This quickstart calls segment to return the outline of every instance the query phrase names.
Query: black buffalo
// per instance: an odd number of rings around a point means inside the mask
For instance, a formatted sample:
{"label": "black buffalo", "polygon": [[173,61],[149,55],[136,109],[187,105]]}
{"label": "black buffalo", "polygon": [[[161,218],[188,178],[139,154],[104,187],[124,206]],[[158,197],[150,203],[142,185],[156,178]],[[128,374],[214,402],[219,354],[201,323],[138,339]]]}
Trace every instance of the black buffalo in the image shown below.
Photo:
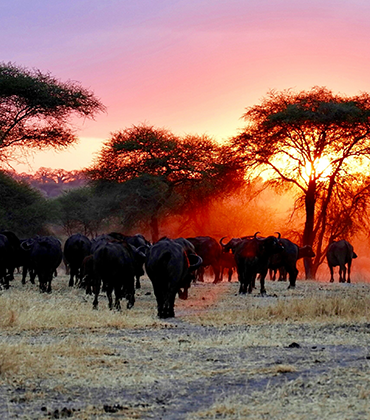
{"label": "black buffalo", "polygon": [[315,257],[315,253],[313,251],[311,246],[307,245],[303,247],[299,247],[299,246],[288,239],[284,238],[280,238],[280,233],[279,236],[279,240],[284,248],[282,252],[277,253],[271,256],[269,260],[268,268],[274,271],[279,270],[280,272],[279,281],[286,280],[287,273],[289,276],[289,288],[295,288],[297,276],[298,276],[297,261],[301,258],[311,258]]}
{"label": "black buffalo", "polygon": [[6,289],[10,288],[9,287],[9,283],[10,277],[8,270],[8,263],[11,253],[11,249],[10,244],[8,239],[4,234],[0,234],[0,284]]}
{"label": "black buffalo", "polygon": [[213,283],[217,283],[221,281],[220,276],[220,261],[222,249],[216,239],[209,236],[198,236],[196,237],[192,237],[186,238],[194,245],[196,253],[201,257],[203,261],[202,265],[198,269],[198,276],[199,281],[204,282],[204,272],[207,267],[211,266],[215,275]]}
{"label": "black buffalo", "polygon": [[82,262],[81,267],[81,276],[82,280],[81,287],[84,287],[86,290],[86,294],[92,295],[92,288],[94,276],[94,272],[93,255],[87,255]]}
{"label": "black buffalo", "polygon": [[[126,235],[116,232],[112,232],[107,235],[117,240],[124,241],[129,244],[134,246],[137,249],[146,254],[151,245],[151,243],[145,239],[145,237],[141,234],[130,235]],[[141,289],[140,277],[144,275],[143,264],[136,264],[136,270],[135,275],[136,281],[135,285],[136,289]]]}
{"label": "black buffalo", "polygon": [[35,279],[36,275],[35,270],[31,267],[30,254],[29,250],[26,250],[25,247],[27,248],[27,242],[31,240],[33,238],[29,238],[25,239],[21,239],[20,242],[20,249],[21,247],[19,266],[22,266],[22,284],[26,284],[27,273],[30,277],[30,282],[35,285]]}
{"label": "black buffalo", "polygon": [[[173,240],[182,246],[190,262],[191,261],[197,261],[199,256],[196,252],[195,247],[192,242],[185,238],[180,237]],[[185,300],[188,298],[188,289],[190,288],[191,282],[196,280],[196,274],[197,270],[191,270],[188,275],[187,280],[184,287],[180,288],[178,292],[179,298]]]}
{"label": "black buffalo", "polygon": [[357,256],[352,245],[345,240],[338,240],[340,241],[335,241],[330,244],[327,250],[326,256],[331,275],[330,282],[334,282],[334,276],[333,267],[339,266],[339,282],[346,282],[346,264],[348,268],[347,283],[351,283],[350,274],[352,262],[352,259],[357,258]]}
{"label": "black buffalo", "polygon": [[120,311],[120,300],[125,297],[127,301],[127,309],[134,307],[135,297],[135,272],[137,264],[143,264],[145,258],[144,254],[131,245],[123,241],[111,240],[113,241],[101,241],[101,243],[95,250],[93,254],[93,290],[95,297],[93,305],[96,310],[98,306],[98,297],[100,290],[101,282],[103,282],[103,286],[107,294],[110,309],[113,309],[112,293],[114,290],[115,298],[115,308]]}
{"label": "black buffalo", "polygon": [[29,261],[29,268],[33,270],[38,277],[39,281],[39,287],[41,292],[45,292],[52,293],[51,284],[53,276],[60,264],[62,260],[63,253],[61,243],[56,237],[50,236],[37,236],[22,243],[22,248],[30,254],[28,255]]}
{"label": "black buffalo", "polygon": [[220,264],[220,281],[224,280],[223,279],[224,271],[227,270],[228,276],[228,281],[231,282],[233,273],[236,269],[236,263],[235,259],[234,254],[227,252],[223,252],[221,253]]}
{"label": "black buffalo", "polygon": [[[90,255],[87,255],[83,260],[81,264],[81,279],[82,277],[81,286],[86,289],[86,294],[92,294],[92,291],[94,279],[94,270],[93,255],[96,250],[101,246],[108,243],[113,242],[119,242],[121,241],[110,234],[101,234],[91,240]],[[105,286],[103,283],[103,291]]]}
{"label": "black buffalo", "polygon": [[199,255],[187,251],[186,243],[181,240],[175,240],[163,238],[149,248],[145,264],[146,271],[152,283],[157,302],[158,314],[159,318],[165,318],[174,317],[174,306],[175,298],[177,293],[181,294],[190,287],[191,282],[193,278],[192,274],[202,263],[202,259]]}
{"label": "black buffalo", "polygon": [[265,285],[265,278],[268,271],[268,265],[271,256],[277,253],[282,252],[284,248],[277,238],[273,236],[269,236],[265,238],[257,237],[258,232],[252,237],[234,238],[224,245],[222,241],[225,238],[220,239],[220,244],[223,246],[224,252],[232,251],[236,262],[238,277],[240,283],[239,294],[251,293],[258,273],[260,276],[260,291],[261,295],[266,294]]}
{"label": "black buffalo", "polygon": [[21,242],[17,235],[12,231],[4,229],[0,231],[2,235],[6,236],[8,240],[9,248],[8,258],[6,263],[7,267],[7,275],[8,281],[14,279],[14,272],[16,268],[21,266],[22,258],[22,252],[20,246]]}
{"label": "black buffalo", "polygon": [[71,288],[74,284],[74,279],[76,280],[76,284],[79,283],[81,284],[82,278],[82,273],[81,269],[84,258],[91,254],[91,241],[87,236],[77,233],[70,236],[66,241],[64,245],[64,257],[67,264],[69,268],[70,279],[69,280],[69,285]]}

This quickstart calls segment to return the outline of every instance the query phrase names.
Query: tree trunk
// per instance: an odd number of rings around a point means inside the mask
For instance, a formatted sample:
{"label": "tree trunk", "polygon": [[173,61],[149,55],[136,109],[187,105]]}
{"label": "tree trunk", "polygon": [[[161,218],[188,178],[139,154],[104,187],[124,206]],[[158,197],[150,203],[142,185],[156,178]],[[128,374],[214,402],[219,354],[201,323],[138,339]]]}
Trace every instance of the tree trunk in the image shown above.
{"label": "tree trunk", "polygon": [[[313,246],[314,238],[314,225],[315,211],[316,197],[315,199],[316,191],[316,179],[310,179],[309,183],[305,198],[305,204],[306,218],[304,230],[303,235],[303,246],[308,245]],[[311,258],[305,258],[304,263],[306,279],[315,279],[316,271],[313,266]]]}
{"label": "tree trunk", "polygon": [[159,228],[158,219],[157,215],[152,215],[150,222],[151,235],[152,243],[154,243],[158,241],[159,239]]}
{"label": "tree trunk", "polygon": [[328,207],[332,197],[333,190],[336,173],[336,171],[330,178],[327,194],[322,204],[320,213],[317,217],[317,226],[314,232],[314,237],[317,237],[315,254],[316,252],[316,257],[310,261],[313,261],[312,266],[314,277],[322,260],[323,249],[323,242],[324,238],[327,228],[327,215]]}

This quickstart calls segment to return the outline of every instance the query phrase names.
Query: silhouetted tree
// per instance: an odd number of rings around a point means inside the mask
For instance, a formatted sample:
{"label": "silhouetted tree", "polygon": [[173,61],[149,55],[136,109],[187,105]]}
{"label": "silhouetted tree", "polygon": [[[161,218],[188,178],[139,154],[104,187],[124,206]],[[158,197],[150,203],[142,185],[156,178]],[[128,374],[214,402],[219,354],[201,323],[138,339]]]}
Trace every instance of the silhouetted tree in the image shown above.
{"label": "silhouetted tree", "polygon": [[1,228],[14,231],[17,235],[26,237],[47,232],[47,223],[51,221],[54,217],[52,208],[46,200],[42,197],[40,193],[31,187],[27,183],[17,181],[0,171],[0,224]]}
{"label": "silhouetted tree", "polygon": [[[326,217],[326,229],[323,241],[317,243],[317,248],[316,257],[312,260],[314,273],[325,260],[327,248],[334,241],[345,239],[349,240],[358,233],[365,233],[365,236],[369,236],[370,228],[370,219],[368,210],[370,206],[370,181],[369,176],[364,175],[361,171],[339,178],[334,185],[331,203],[328,207]],[[295,203],[298,217],[304,212],[304,197],[300,197]],[[319,195],[317,201],[317,207],[321,209],[325,196]]]}
{"label": "silhouetted tree", "polygon": [[[336,196],[339,192],[338,186],[341,185],[343,197],[348,191],[348,185],[344,180],[352,174],[361,172],[357,169],[363,164],[365,159],[370,157],[370,95],[365,93],[352,97],[336,95],[324,87],[316,87],[311,90],[297,93],[292,91],[270,92],[261,104],[248,108],[244,116],[247,126],[231,141],[240,162],[244,163],[249,174],[265,171],[269,184],[278,188],[294,187],[300,203],[304,205],[305,221],[302,237],[302,244],[314,246],[317,255],[315,263],[308,259],[305,265],[307,278],[314,278],[318,266],[317,262],[321,260],[325,249],[323,243],[328,231],[328,216],[339,211]],[[353,212],[351,217],[342,219],[340,223],[349,225],[353,217]],[[361,187],[367,192],[367,183]]]}
{"label": "silhouetted tree", "polygon": [[[176,198],[181,196],[186,203],[190,196],[196,194],[206,199],[226,185],[237,182],[237,171],[233,164],[227,149],[219,146],[206,136],[186,136],[179,138],[167,130],[145,125],[131,127],[113,134],[111,139],[106,142],[96,160],[87,172],[93,180],[104,180],[118,182],[125,182],[136,179],[141,179],[143,189],[138,188],[138,203],[146,202],[147,209],[151,211],[150,224],[153,242],[157,240],[159,236],[158,217],[165,207]],[[148,190],[148,183],[152,185]]]}
{"label": "silhouetted tree", "polygon": [[97,235],[111,215],[110,211],[111,207],[107,200],[107,195],[96,194],[95,187],[84,187],[70,190],[65,192],[54,201],[57,209],[57,221],[63,228],[67,235],[79,232],[83,233],[88,236],[93,237]]}
{"label": "silhouetted tree", "polygon": [[71,122],[72,117],[92,118],[99,112],[104,110],[102,103],[94,96],[92,92],[71,81],[61,82],[48,73],[42,73],[38,70],[30,70],[11,63],[0,63],[0,164],[8,163],[16,158],[20,154],[24,154],[28,151],[51,148],[62,149],[77,141],[75,131]]}

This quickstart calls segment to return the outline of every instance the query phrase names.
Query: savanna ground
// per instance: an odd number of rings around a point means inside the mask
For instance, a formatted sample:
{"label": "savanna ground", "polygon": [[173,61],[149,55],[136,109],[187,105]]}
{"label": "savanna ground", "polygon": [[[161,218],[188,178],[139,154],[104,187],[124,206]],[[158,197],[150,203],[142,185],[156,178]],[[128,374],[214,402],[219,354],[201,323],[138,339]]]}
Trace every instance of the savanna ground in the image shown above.
{"label": "savanna ground", "polygon": [[287,283],[267,281],[267,296],[261,297],[256,289],[250,296],[239,296],[237,282],[216,284],[193,284],[187,301],[176,300],[175,319],[159,320],[156,315],[156,304],[149,279],[144,278],[133,309],[127,310],[124,303],[122,312],[108,311],[106,297],[101,294],[98,311],[92,310],[92,298],[79,289],[68,287],[68,279],[63,270],[53,281],[53,294],[40,294],[36,285],[21,285],[19,274],[11,284],[11,288],[0,293],[0,419],[41,419],[46,418],[108,419],[370,419],[370,284],[358,280],[351,284],[299,281],[295,290],[287,290]]}

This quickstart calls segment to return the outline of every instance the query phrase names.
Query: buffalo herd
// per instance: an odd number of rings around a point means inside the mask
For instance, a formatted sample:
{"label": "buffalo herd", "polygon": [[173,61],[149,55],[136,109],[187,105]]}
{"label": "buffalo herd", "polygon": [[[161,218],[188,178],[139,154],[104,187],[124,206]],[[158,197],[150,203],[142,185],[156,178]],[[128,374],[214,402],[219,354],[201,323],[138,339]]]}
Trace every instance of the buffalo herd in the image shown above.
{"label": "buffalo herd", "polygon": [[[214,275],[213,283],[222,282],[224,270],[227,270],[229,282],[235,270],[238,277],[240,294],[252,293],[257,278],[260,283],[260,294],[265,295],[265,279],[268,272],[272,281],[279,272],[279,280],[286,280],[289,275],[289,288],[295,288],[298,273],[297,261],[302,258],[314,258],[315,254],[310,246],[301,247],[278,233],[267,237],[260,237],[258,232],[251,236],[233,238],[226,242],[224,237],[218,241],[209,236],[201,236],[171,239],[165,236],[152,245],[142,234],[126,235],[116,232],[100,235],[92,239],[79,233],[69,236],[63,247],[61,241],[53,236],[37,236],[26,239],[19,239],[12,231],[2,230],[0,234],[0,282],[2,288],[7,289],[14,278],[14,271],[22,267],[22,283],[26,284],[27,274],[32,284],[37,276],[40,292],[52,293],[51,280],[57,273],[57,269],[63,260],[69,275],[69,286],[85,287],[87,293],[94,295],[93,308],[98,309],[98,299],[101,289],[106,292],[110,309],[121,309],[121,299],[126,299],[128,310],[134,306],[135,298],[135,289],[141,288],[140,277],[144,275],[144,269],[152,284],[157,304],[158,317],[163,318],[174,317],[174,307],[176,295],[181,299],[188,299],[188,290],[193,282],[204,282],[204,271],[211,266]],[[350,275],[352,259],[357,257],[352,245],[345,240],[331,242],[328,248],[326,256],[331,275],[330,282],[334,282],[333,267],[339,266],[339,282],[351,282]]]}

